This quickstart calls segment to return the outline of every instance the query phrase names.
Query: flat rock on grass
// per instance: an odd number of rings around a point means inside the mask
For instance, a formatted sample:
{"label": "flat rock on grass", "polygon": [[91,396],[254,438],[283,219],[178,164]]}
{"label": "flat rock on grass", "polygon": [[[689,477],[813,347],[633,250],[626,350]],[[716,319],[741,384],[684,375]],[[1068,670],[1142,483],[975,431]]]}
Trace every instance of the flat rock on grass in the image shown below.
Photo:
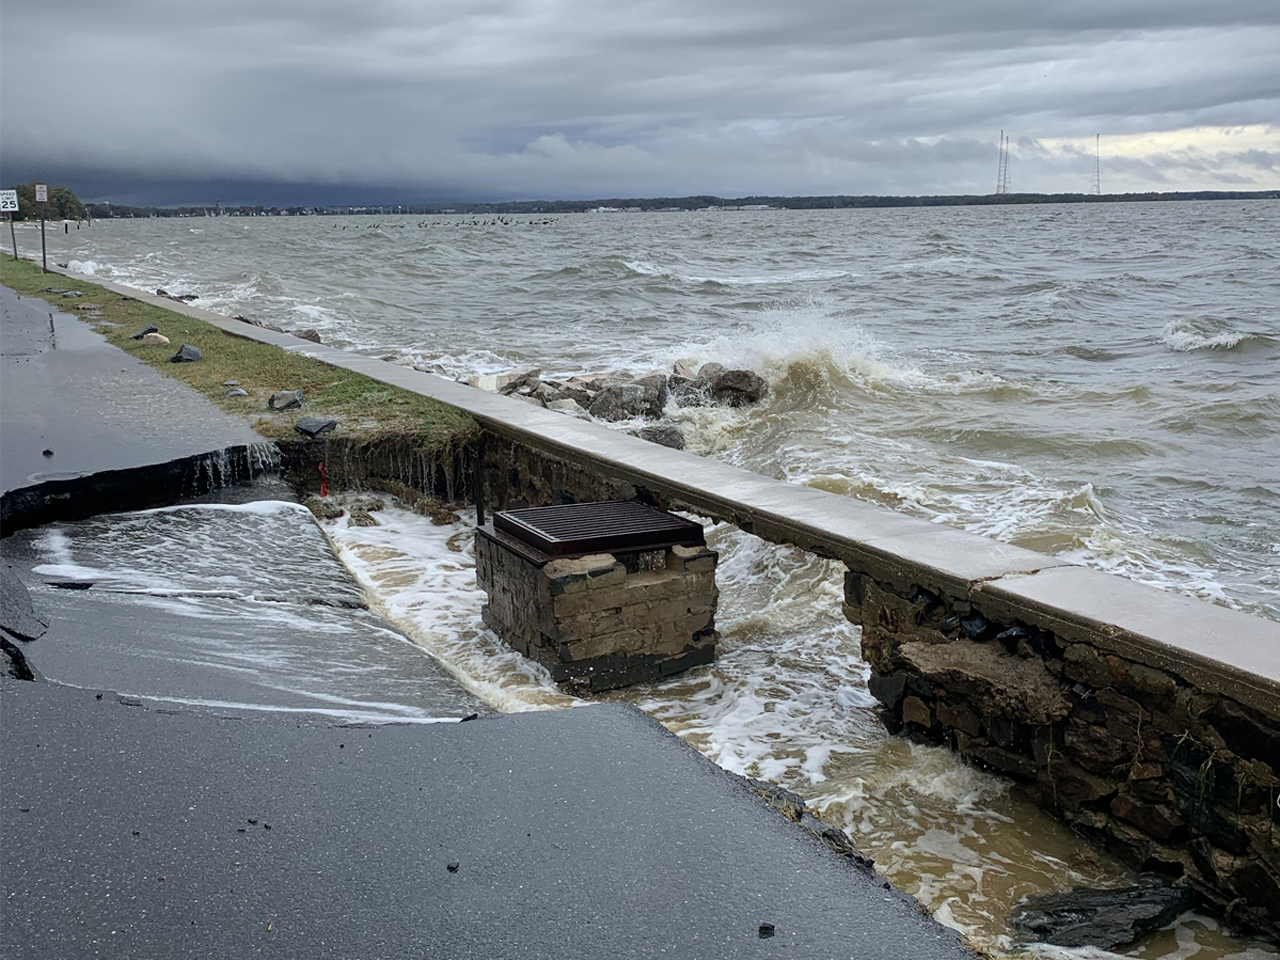
{"label": "flat rock on grass", "polygon": [[333,431],[337,425],[337,421],[332,419],[327,420],[311,417],[302,417],[294,425],[295,431],[313,439]]}
{"label": "flat rock on grass", "polygon": [[279,411],[300,407],[303,401],[303,393],[299,390],[283,390],[275,393],[270,397],[268,402],[271,409]]}

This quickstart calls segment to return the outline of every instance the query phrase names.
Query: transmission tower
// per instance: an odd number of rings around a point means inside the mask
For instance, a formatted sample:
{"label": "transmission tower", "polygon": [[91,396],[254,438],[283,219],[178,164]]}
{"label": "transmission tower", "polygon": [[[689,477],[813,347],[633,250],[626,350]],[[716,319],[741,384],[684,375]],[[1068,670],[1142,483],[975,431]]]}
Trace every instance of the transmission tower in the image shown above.
{"label": "transmission tower", "polygon": [[1009,185],[1009,157],[1008,153],[1009,139],[1001,130],[999,151],[996,194],[1007,194]]}
{"label": "transmission tower", "polygon": [[1095,161],[1090,189],[1090,193],[1096,195],[1101,195],[1100,182],[1100,134],[1095,134]]}

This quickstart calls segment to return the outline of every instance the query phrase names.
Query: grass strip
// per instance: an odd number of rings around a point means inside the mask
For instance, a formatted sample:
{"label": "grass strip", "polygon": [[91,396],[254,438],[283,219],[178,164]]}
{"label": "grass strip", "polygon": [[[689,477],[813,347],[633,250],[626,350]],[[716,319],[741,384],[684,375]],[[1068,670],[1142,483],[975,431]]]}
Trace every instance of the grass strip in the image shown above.
{"label": "grass strip", "polygon": [[[90,282],[41,271],[38,265],[6,256],[0,259],[0,283],[24,296],[43,298],[61,311],[78,315],[122,350],[201,393],[227,412],[246,418],[259,433],[272,441],[297,438],[292,425],[303,416],[338,420],[338,427],[331,437],[367,442],[392,437],[411,437],[414,446],[425,453],[446,453],[460,449],[479,432],[471,416],[440,402],[278,347],[233,336],[209,323],[123,296]],[[268,405],[269,396],[280,390],[301,390],[305,398],[301,409],[274,412]],[[168,346],[146,347],[128,336],[149,323],[172,342]],[[199,348],[203,359],[188,363],[168,362],[184,343]],[[248,396],[228,397],[225,381],[235,380]],[[81,296],[69,298],[50,289],[79,292]]]}

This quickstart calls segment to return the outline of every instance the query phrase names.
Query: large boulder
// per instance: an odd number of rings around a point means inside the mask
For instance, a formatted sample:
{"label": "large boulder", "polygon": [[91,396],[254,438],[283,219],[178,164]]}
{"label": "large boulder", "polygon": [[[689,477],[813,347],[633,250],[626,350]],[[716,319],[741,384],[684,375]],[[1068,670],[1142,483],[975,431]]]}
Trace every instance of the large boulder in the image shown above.
{"label": "large boulder", "polygon": [[506,382],[500,385],[497,392],[504,395],[510,395],[523,391],[526,395],[540,383],[541,369],[533,369],[527,371],[504,375]]}
{"label": "large boulder", "polygon": [[546,404],[546,409],[556,412],[564,413],[582,419],[591,419],[588,411],[573,399],[567,398],[553,401]]}
{"label": "large boulder", "polygon": [[767,391],[767,385],[763,378],[752,371],[743,369],[722,370],[711,380],[710,391],[711,396],[716,402],[735,407],[753,404],[761,400]]}
{"label": "large boulder", "polygon": [[631,431],[632,435],[645,440],[677,450],[685,450],[685,439],[679,428],[673,425],[665,424],[647,426]]}
{"label": "large boulder", "polygon": [[651,419],[659,419],[662,415],[669,398],[669,385],[667,375],[660,373],[656,373],[637,378],[634,382],[644,389],[644,415]]}
{"label": "large boulder", "polygon": [[606,384],[595,396],[588,410],[593,417],[610,422],[637,418],[644,415],[646,408],[646,391],[642,385],[632,382],[615,382]]}
{"label": "large boulder", "polygon": [[696,379],[701,380],[709,384],[721,373],[726,369],[722,364],[715,362],[708,362],[699,368]]}
{"label": "large boulder", "polygon": [[540,370],[499,374],[476,375],[468,378],[467,384],[487,392],[501,392],[510,393],[522,385],[531,377],[535,379],[540,376]]}

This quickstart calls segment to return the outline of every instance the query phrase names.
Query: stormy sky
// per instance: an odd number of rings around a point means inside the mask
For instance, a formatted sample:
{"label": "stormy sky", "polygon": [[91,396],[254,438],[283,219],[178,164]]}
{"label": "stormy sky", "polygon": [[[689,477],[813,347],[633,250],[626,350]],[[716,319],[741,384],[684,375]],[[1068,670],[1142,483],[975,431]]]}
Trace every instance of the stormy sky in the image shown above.
{"label": "stormy sky", "polygon": [[1010,190],[1085,193],[1092,178],[1095,134],[1101,134],[1102,190],[1280,189],[1280,3],[1270,0],[1082,0],[1048,5],[1018,0],[639,0],[153,0],[5,0],[0,15],[0,178],[7,185],[35,178],[71,185],[86,198],[138,203],[357,202],[718,195],[991,193],[995,188],[999,131],[1011,135]]}

